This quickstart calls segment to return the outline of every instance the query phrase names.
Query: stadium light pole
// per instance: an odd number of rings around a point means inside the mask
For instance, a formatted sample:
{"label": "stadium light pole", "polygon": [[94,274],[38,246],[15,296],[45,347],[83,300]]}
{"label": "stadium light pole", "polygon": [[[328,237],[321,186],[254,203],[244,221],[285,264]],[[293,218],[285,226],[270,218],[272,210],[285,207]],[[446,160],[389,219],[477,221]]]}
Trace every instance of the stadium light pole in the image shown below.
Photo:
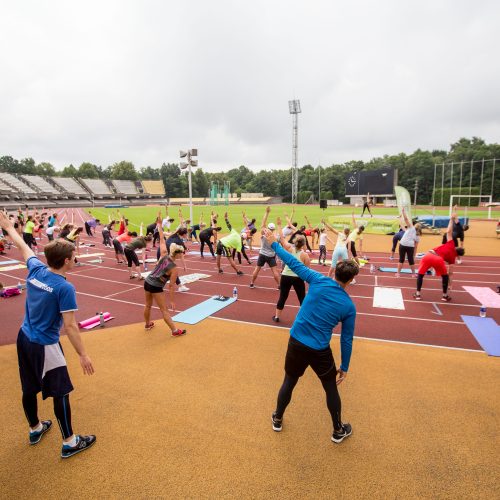
{"label": "stadium light pole", "polygon": [[298,195],[298,115],[301,111],[300,100],[292,100],[288,101],[289,107],[289,112],[293,117],[292,140],[292,204],[296,204]]}
{"label": "stadium light pole", "polygon": [[198,149],[194,148],[187,151],[180,150],[180,158],[186,158],[187,162],[181,162],[180,165],[181,170],[188,169],[188,177],[189,197],[190,219],[192,225],[193,223],[193,215],[192,192],[192,167],[198,167],[198,159],[191,159],[198,156]]}

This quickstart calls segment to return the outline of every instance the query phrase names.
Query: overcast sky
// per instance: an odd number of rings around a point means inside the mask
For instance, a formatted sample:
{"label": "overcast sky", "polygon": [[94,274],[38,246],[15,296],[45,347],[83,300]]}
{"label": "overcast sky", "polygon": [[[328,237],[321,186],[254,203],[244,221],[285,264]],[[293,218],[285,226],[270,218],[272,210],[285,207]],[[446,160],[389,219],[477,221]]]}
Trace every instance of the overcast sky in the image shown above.
{"label": "overcast sky", "polygon": [[51,162],[57,168],[88,161],[104,167],[121,160],[131,160],[138,167],[178,161],[179,148],[199,147],[199,163],[205,171],[223,171],[243,164],[253,169],[290,167],[291,161],[292,122],[287,101],[300,98],[303,113],[299,116],[299,165],[340,162],[422,149],[446,148],[461,137],[481,136],[488,142],[500,142],[500,64],[498,35],[500,1],[426,0],[415,1],[395,0],[350,1],[324,0],[222,0],[98,0],[75,1],[67,0],[0,0],[0,154]]}

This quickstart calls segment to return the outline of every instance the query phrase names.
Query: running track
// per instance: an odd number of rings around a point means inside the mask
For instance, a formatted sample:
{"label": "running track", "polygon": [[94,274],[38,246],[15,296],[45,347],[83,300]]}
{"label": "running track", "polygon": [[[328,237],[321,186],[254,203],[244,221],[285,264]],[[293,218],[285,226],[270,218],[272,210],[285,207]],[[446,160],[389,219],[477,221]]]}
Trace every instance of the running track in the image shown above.
{"label": "running track", "polygon": [[[500,259],[475,257],[468,257],[463,264],[455,269],[451,303],[441,303],[441,279],[425,276],[421,303],[412,298],[416,281],[410,277],[397,278],[388,273],[370,274],[368,266],[363,267],[355,285],[348,290],[357,307],[356,336],[381,340],[422,344],[434,346],[477,350],[481,349],[462,321],[460,315],[478,315],[479,305],[475,299],[462,289],[462,285],[496,287],[500,282]],[[219,275],[211,255],[202,259],[198,254],[185,256],[187,270],[180,269],[180,274],[203,273],[211,277],[188,284],[189,292],[176,294],[176,311],[182,311],[214,295],[231,295],[234,286],[238,286],[238,301],[222,310],[214,316],[222,319],[268,325],[277,328],[290,328],[298,309],[298,302],[292,290],[282,315],[282,321],[278,326],[271,321],[279,293],[269,268],[264,268],[257,279],[255,290],[248,287],[253,266],[245,264],[241,266],[245,276],[237,276],[223,259],[224,274]],[[111,327],[143,322],[143,283],[129,279],[127,268],[116,263],[113,250],[102,246],[102,239],[99,235],[94,238],[83,237],[83,242],[95,243],[95,248],[89,248],[89,253],[104,252],[102,264],[85,264],[69,273],[68,278],[76,287],[79,307],[78,320],[92,316],[98,311],[109,311],[116,319],[106,324]],[[14,343],[24,312],[24,296],[1,300],[2,322],[0,345]],[[374,286],[401,287],[405,306],[405,311],[372,307]],[[12,286],[26,277],[26,269],[0,272],[0,281]],[[73,213],[75,223],[82,223],[87,214],[81,209],[64,209],[59,212],[59,218],[70,219]],[[396,267],[385,254],[370,254],[372,262],[378,266]],[[152,316],[158,325],[153,332],[169,331],[161,322],[159,311],[154,308]],[[19,252],[14,248],[1,257],[0,261],[19,258]],[[500,310],[489,308],[488,315],[500,323]],[[328,268],[313,265],[314,269],[326,273]],[[190,250],[197,251],[199,245],[191,245]],[[38,245],[42,250],[45,239]],[[334,333],[341,333],[337,328]]]}

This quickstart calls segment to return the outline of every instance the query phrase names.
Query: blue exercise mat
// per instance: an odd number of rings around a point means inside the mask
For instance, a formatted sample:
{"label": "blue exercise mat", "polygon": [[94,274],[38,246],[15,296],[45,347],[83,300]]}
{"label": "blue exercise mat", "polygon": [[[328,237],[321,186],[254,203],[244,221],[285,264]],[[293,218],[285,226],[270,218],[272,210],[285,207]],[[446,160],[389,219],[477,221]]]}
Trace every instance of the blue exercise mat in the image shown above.
{"label": "blue exercise mat", "polygon": [[20,261],[16,260],[8,260],[4,261],[0,261],[0,266],[2,266],[15,265],[20,263]]}
{"label": "blue exercise mat", "polygon": [[493,318],[483,318],[476,316],[471,316],[461,315],[462,319],[484,351],[491,356],[500,356],[500,327]]}
{"label": "blue exercise mat", "polygon": [[[418,221],[426,224],[431,226],[433,223],[434,218],[434,227],[439,228],[445,228],[448,226],[450,218],[449,216],[436,216],[433,218],[431,214],[426,216],[421,216],[417,217]],[[459,217],[459,220],[462,225],[469,224],[469,217]]]}
{"label": "blue exercise mat", "polygon": [[[381,267],[377,269],[382,272],[390,272],[395,273],[397,272],[397,268],[391,268]],[[411,274],[411,270],[406,268],[405,268],[400,271],[402,273]],[[430,274],[432,273],[428,270],[426,274]]]}
{"label": "blue exercise mat", "polygon": [[176,315],[172,319],[175,321],[187,324],[195,324],[210,316],[215,313],[236,301],[236,299],[231,297],[224,301],[217,300],[218,295],[213,297]]}

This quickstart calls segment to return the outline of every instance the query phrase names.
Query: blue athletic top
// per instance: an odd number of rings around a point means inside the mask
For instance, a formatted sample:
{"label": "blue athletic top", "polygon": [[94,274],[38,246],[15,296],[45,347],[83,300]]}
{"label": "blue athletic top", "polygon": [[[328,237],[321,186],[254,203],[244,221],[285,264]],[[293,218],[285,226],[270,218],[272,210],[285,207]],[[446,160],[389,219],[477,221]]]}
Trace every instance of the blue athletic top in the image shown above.
{"label": "blue athletic top", "polygon": [[290,335],[303,344],[315,350],[322,350],[327,348],[330,344],[333,328],[340,322],[342,323],[341,338],[341,370],[347,373],[351,355],[356,313],[355,305],[345,290],[334,280],[310,269],[281,247],[278,243],[274,242],[272,246],[279,258],[287,264],[292,271],[309,284],[309,290],[301,306],[290,331]]}
{"label": "blue athletic top", "polygon": [[26,261],[29,273],[26,281],[27,287],[27,294],[24,320],[21,328],[31,342],[43,345],[50,345],[58,342],[60,329],[63,322],[62,313],[77,310],[76,293],[72,284],[68,283],[64,277],[51,271],[37,257],[33,256]]}

